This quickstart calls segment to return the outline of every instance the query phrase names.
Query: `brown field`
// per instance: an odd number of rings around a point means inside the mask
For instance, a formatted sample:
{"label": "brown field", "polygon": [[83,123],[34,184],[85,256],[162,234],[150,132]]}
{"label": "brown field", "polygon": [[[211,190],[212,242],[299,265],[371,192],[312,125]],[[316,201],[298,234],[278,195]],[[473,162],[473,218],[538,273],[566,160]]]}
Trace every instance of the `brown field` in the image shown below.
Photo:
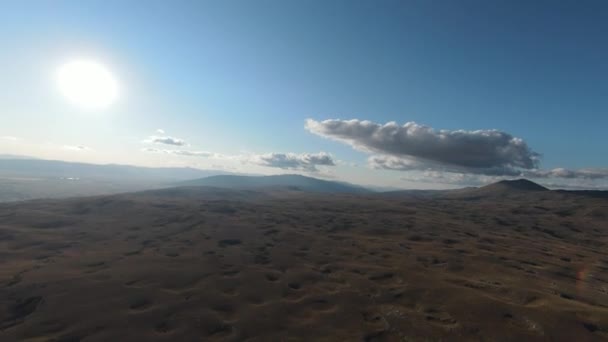
{"label": "brown field", "polygon": [[435,341],[439,340],[514,341],[537,340],[586,341],[608,339],[608,199],[585,195],[547,191],[513,191],[469,194],[464,191],[436,197],[403,194],[337,195],[304,193],[296,191],[244,191],[203,188],[181,188],[110,196],[57,200],[44,200],[0,205],[0,341],[319,341]]}

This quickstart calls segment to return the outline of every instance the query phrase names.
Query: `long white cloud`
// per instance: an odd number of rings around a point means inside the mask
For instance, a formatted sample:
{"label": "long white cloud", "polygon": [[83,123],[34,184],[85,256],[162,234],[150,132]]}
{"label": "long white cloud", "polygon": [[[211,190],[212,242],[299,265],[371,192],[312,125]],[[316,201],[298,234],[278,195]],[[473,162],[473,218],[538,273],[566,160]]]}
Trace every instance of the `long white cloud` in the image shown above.
{"label": "long white cloud", "polygon": [[374,155],[368,158],[368,165],[374,169],[381,169],[401,171],[432,171],[439,172],[462,173],[474,174],[492,176],[523,176],[523,170],[510,166],[501,166],[481,168],[472,168],[432,161],[413,158],[399,157],[387,155]]}
{"label": "long white cloud", "polygon": [[380,124],[364,120],[342,120],[336,119],[320,121],[308,119],[305,125],[307,130],[317,135],[345,143],[360,151],[377,154],[371,161],[373,167],[400,170],[430,170],[453,171],[481,174],[502,175],[512,175],[522,170],[537,168],[540,155],[532,150],[523,140],[508,133],[496,130],[477,130],[473,131],[457,130],[436,130],[430,127],[411,122],[400,125],[394,122]]}
{"label": "long white cloud", "polygon": [[179,150],[161,149],[153,148],[144,148],[143,150],[144,152],[157,153],[171,154],[184,156],[201,157],[210,157],[214,155],[213,153],[205,151],[201,151]]}
{"label": "long white cloud", "polygon": [[65,145],[64,144],[63,149],[67,150],[76,151],[86,151],[91,150],[90,148],[83,145]]}
{"label": "long white cloud", "polygon": [[182,156],[208,158],[237,161],[237,162],[253,164],[267,167],[298,171],[313,172],[319,171],[317,166],[335,166],[336,162],[330,154],[324,152],[314,153],[273,153],[257,154],[227,155],[204,151],[161,149],[148,147],[141,150],[144,152],[153,153],[170,154]]}
{"label": "long white cloud", "polygon": [[169,136],[151,136],[143,142],[150,143],[163,144],[167,145],[180,146],[185,146],[188,144],[182,139],[181,139]]}
{"label": "long white cloud", "polygon": [[422,172],[406,173],[400,178],[405,181],[414,182],[455,185],[460,186],[480,186],[489,184],[503,179],[503,177],[497,176],[448,172],[434,171],[426,171]]}
{"label": "long white cloud", "polygon": [[273,153],[254,155],[250,156],[249,160],[254,163],[262,166],[278,168],[290,170],[296,170],[312,172],[318,171],[317,166],[335,166],[335,162],[330,154],[321,152],[315,154],[305,153],[301,154],[289,153]]}

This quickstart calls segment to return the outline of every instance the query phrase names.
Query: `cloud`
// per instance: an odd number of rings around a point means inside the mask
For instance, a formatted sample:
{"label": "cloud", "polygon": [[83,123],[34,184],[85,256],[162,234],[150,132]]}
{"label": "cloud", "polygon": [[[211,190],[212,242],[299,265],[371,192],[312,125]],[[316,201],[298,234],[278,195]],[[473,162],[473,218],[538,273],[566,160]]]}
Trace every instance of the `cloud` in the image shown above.
{"label": "cloud", "polygon": [[183,140],[181,139],[168,136],[151,136],[143,142],[150,143],[163,144],[167,145],[180,146],[185,146],[188,144]]}
{"label": "cloud", "polygon": [[0,139],[10,141],[15,141],[19,140],[19,138],[12,136],[1,136]]}
{"label": "cloud", "polygon": [[434,171],[419,171],[417,172],[407,173],[400,179],[402,180],[412,182],[417,182],[437,184],[443,184],[463,186],[481,186],[496,182],[505,178],[504,176],[494,176],[474,174]]}
{"label": "cloud", "polygon": [[64,144],[63,149],[73,151],[86,151],[91,150],[90,148],[82,145],[65,145]]}
{"label": "cloud", "polygon": [[204,151],[200,151],[178,150],[158,149],[154,148],[145,148],[141,151],[152,153],[158,153],[171,154],[183,156],[200,157],[209,157],[214,156],[214,153]]}
{"label": "cloud", "polygon": [[526,171],[522,173],[523,176],[533,178],[553,178],[576,179],[587,179],[591,180],[602,179],[608,179],[608,169],[604,168],[590,168],[574,170],[571,170],[563,168],[557,168],[550,170],[536,170]]}
{"label": "cloud", "polygon": [[159,129],[156,130],[157,133],[161,134],[165,134],[165,131],[164,130],[159,128]]}
{"label": "cloud", "polygon": [[371,158],[370,163],[373,167],[407,171],[418,170],[456,171],[466,173],[497,175],[512,175],[524,170],[534,169],[538,166],[540,155],[532,150],[523,140],[508,133],[497,130],[477,130],[473,131],[459,130],[437,130],[411,121],[401,126],[394,122],[379,124],[370,121],[337,119],[321,121],[307,119],[304,127],[314,134],[345,143],[360,151],[377,154]]}
{"label": "cloud", "polygon": [[311,172],[318,172],[317,166],[335,166],[335,162],[330,154],[323,152],[314,154],[306,153],[301,154],[289,153],[271,153],[255,155],[251,155],[248,160],[251,162],[263,166],[291,170],[295,170]]}
{"label": "cloud", "polygon": [[198,157],[218,159],[222,160],[239,162],[245,164],[254,164],[262,166],[290,170],[313,172],[318,172],[317,166],[335,166],[336,163],[330,154],[323,152],[315,153],[317,154],[307,153],[298,154],[292,153],[276,153],[254,154],[228,155],[204,151],[178,150],[152,148],[148,148],[141,149],[145,152],[152,153],[171,154],[181,156]]}
{"label": "cloud", "polygon": [[[165,154],[170,154],[180,156],[197,157],[218,159],[226,161],[239,162],[243,164],[253,164],[266,167],[308,172],[319,172],[318,166],[335,166],[336,162],[330,154],[324,152],[314,153],[304,153],[300,154],[292,153],[276,153],[254,154],[227,155],[203,151],[198,151],[175,149],[167,149],[149,147],[141,149],[143,152]],[[162,135],[164,136],[151,136],[143,142],[178,146],[187,146],[184,140]],[[165,130],[157,129],[157,133],[164,134]]]}
{"label": "cloud", "polygon": [[194,151],[178,150],[174,150],[169,153],[172,153],[178,155],[186,156],[201,157],[210,157],[214,155],[213,153],[204,151]]}
{"label": "cloud", "polygon": [[491,176],[522,176],[522,170],[520,169],[508,166],[499,167],[475,168],[469,168],[455,165],[451,165],[438,162],[424,160],[412,158],[408,158],[382,155],[376,155],[368,158],[368,165],[374,169],[381,169],[401,171],[431,171],[457,173],[466,173]]}

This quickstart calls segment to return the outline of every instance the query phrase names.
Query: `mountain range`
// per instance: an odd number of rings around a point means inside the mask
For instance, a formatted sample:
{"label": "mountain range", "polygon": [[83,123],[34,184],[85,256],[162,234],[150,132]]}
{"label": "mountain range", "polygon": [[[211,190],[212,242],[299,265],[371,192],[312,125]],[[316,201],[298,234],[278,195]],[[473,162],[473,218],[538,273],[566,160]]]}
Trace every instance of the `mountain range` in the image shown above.
{"label": "mountain range", "polygon": [[177,185],[184,186],[206,186],[236,189],[284,188],[292,190],[312,192],[341,193],[368,193],[372,191],[363,187],[344,182],[330,181],[294,174],[282,174],[284,175],[260,176],[223,175],[219,175],[176,183]]}
{"label": "mountain range", "polygon": [[566,193],[597,197],[607,197],[608,191],[552,191],[529,180],[506,180],[480,187],[471,187],[453,190],[410,190],[382,191],[340,181],[326,180],[295,174],[288,174],[264,176],[234,174],[220,170],[205,170],[183,167],[173,167],[159,168],[112,164],[104,165],[39,159],[10,155],[0,155],[0,202],[4,202],[42,198],[55,198],[109,194],[175,187],[210,187],[230,189],[267,190],[282,190],[325,193],[348,193],[352,194],[379,193],[390,197],[466,199],[471,200],[490,197],[520,196],[530,192]]}

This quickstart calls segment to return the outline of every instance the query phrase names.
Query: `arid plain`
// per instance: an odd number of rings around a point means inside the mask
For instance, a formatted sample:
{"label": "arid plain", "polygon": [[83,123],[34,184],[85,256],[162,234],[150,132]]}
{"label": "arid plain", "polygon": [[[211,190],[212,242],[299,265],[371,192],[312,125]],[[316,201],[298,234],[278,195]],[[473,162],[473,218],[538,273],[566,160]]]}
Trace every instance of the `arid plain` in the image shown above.
{"label": "arid plain", "polygon": [[56,200],[42,200],[0,204],[0,341],[298,341],[421,341],[454,340],[488,341],[527,340],[586,341],[608,339],[608,199],[595,193],[544,191],[498,183],[490,187],[434,194],[410,192],[383,194],[321,194],[282,189],[248,191],[197,187],[175,188],[128,194]]}

